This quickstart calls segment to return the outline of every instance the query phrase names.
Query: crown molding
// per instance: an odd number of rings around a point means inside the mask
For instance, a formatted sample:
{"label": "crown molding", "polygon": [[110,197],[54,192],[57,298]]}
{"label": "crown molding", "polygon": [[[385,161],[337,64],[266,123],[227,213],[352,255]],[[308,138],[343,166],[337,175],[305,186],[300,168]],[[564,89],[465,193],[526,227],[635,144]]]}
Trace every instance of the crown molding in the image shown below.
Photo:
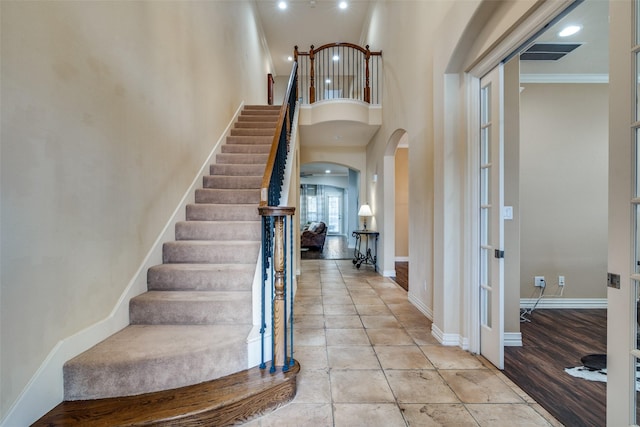
{"label": "crown molding", "polygon": [[592,83],[607,84],[609,81],[608,74],[520,74],[520,83]]}

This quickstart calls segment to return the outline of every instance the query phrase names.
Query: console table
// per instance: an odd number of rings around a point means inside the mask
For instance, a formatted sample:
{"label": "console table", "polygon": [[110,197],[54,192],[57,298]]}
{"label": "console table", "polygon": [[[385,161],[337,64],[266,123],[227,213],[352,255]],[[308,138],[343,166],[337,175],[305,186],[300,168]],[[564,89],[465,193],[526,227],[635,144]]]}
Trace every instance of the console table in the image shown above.
{"label": "console table", "polygon": [[352,236],[356,238],[353,263],[359,270],[362,264],[366,264],[373,265],[377,270],[377,244],[379,232],[368,230],[358,230],[353,231]]}

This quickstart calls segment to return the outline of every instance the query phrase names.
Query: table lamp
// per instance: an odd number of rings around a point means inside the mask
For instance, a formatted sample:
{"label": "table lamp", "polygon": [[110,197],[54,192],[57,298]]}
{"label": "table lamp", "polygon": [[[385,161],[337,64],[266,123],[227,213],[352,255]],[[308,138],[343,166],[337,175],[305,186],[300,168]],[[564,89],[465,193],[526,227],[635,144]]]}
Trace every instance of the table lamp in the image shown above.
{"label": "table lamp", "polygon": [[359,217],[363,217],[364,219],[364,229],[366,232],[367,228],[367,225],[366,220],[367,222],[367,217],[369,217],[373,216],[370,206],[367,204],[363,204],[360,208],[358,214]]}

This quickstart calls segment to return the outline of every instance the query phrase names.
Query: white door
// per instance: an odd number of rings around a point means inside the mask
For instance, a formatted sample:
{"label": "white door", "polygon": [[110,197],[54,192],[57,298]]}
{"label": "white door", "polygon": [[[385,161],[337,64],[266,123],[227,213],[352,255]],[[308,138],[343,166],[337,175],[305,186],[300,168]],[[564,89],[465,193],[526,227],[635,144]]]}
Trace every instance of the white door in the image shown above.
{"label": "white door", "polygon": [[480,163],[479,167],[480,175],[480,228],[479,268],[480,304],[480,353],[499,369],[504,369],[504,253],[503,220],[502,216],[504,189],[503,130],[503,68],[502,63],[480,80]]}
{"label": "white door", "polygon": [[336,194],[332,194],[328,195],[327,199],[328,209],[328,234],[342,234],[342,197],[343,199],[342,192]]}

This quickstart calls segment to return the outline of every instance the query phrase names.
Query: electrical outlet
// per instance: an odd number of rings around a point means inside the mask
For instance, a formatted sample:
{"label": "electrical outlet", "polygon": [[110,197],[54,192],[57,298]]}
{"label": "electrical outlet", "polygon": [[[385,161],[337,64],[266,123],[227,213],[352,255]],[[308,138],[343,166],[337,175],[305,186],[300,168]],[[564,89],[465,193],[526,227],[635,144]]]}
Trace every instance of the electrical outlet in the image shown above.
{"label": "electrical outlet", "polygon": [[565,276],[561,275],[559,276],[558,277],[558,286],[565,286]]}
{"label": "electrical outlet", "polygon": [[534,283],[535,287],[542,287],[544,288],[546,286],[544,276],[535,276],[534,279]]}

